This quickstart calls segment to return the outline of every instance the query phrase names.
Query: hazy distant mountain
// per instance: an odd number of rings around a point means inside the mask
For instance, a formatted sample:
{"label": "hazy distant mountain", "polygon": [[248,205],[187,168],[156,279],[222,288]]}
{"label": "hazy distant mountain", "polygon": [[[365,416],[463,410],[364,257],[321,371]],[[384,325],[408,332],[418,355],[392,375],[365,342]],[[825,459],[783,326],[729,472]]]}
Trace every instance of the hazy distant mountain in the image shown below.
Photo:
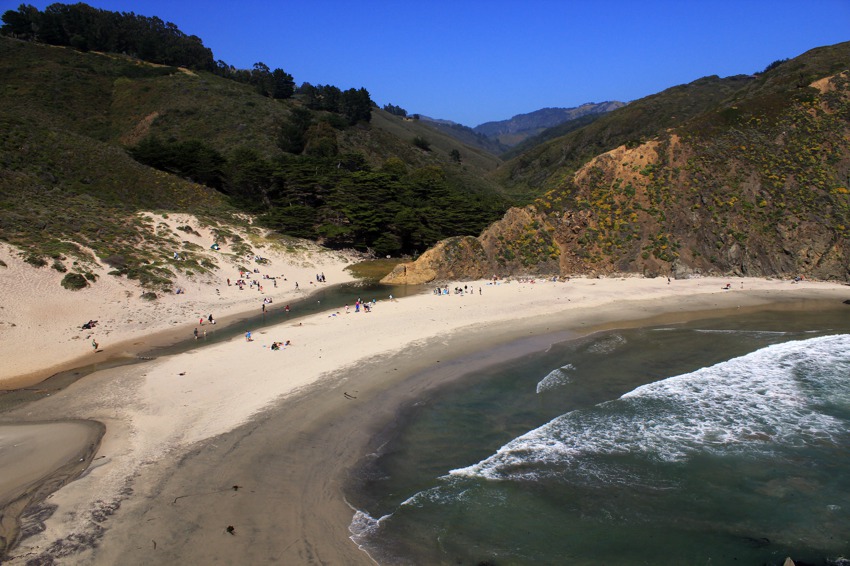
{"label": "hazy distant mountain", "polygon": [[486,122],[473,128],[448,120],[419,115],[421,121],[436,129],[454,137],[464,143],[484,150],[497,155],[503,154],[523,142],[540,134],[546,130],[587,116],[600,115],[622,107],[625,103],[614,101],[600,103],[586,103],[574,108],[545,108],[530,113],[517,115],[507,120]]}
{"label": "hazy distant mountain", "polygon": [[529,113],[516,115],[507,120],[487,122],[475,127],[473,131],[510,148],[529,138],[537,135],[549,128],[592,114],[599,114],[606,113],[624,106],[626,103],[615,101],[608,101],[600,103],[586,103],[574,108],[545,108]]}

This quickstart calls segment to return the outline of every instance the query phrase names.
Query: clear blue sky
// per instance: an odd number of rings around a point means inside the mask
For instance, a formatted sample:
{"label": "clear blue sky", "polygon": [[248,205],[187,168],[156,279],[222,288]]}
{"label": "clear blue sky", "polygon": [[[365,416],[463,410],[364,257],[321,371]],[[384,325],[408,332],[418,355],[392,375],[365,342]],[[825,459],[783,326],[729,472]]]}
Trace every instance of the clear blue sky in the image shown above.
{"label": "clear blue sky", "polygon": [[[199,36],[216,58],[240,68],[250,68],[259,61],[292,74],[296,83],[331,84],[343,89],[365,87],[377,104],[395,103],[409,111],[473,126],[546,107],[569,107],[608,100],[631,101],[707,75],[729,76],[760,71],[777,59],[792,58],[812,48],[850,40],[850,0],[645,0],[641,1],[497,0],[482,1],[446,0],[287,0],[271,1],[93,0],[87,3],[101,9],[155,16],[177,25],[185,33]],[[21,1],[0,0],[0,10],[17,9]],[[43,10],[51,1],[25,2]]]}

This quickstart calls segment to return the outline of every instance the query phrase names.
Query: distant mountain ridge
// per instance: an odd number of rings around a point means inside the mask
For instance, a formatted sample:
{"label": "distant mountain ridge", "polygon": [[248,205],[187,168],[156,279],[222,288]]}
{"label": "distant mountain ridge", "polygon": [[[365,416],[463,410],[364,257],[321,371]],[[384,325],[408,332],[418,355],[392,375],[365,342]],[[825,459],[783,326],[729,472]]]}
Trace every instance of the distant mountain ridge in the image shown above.
{"label": "distant mountain ridge", "polygon": [[625,103],[617,101],[607,101],[599,103],[589,102],[573,108],[544,108],[528,113],[516,115],[507,120],[486,122],[471,129],[491,139],[498,140],[501,144],[512,147],[527,139],[537,135],[549,128],[592,114],[606,113],[625,106]]}
{"label": "distant mountain ridge", "polygon": [[466,144],[482,149],[496,155],[500,155],[548,130],[582,118],[600,115],[624,107],[626,103],[615,101],[607,101],[600,103],[587,103],[571,108],[548,107],[528,113],[516,115],[506,120],[487,122],[474,127],[466,126],[450,120],[434,118],[418,114],[421,121],[442,132],[452,136]]}

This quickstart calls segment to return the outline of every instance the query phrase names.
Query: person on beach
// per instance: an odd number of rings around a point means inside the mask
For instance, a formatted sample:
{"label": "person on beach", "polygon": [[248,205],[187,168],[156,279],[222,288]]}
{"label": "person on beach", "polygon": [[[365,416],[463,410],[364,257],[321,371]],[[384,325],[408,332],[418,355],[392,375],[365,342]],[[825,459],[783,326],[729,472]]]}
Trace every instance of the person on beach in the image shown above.
{"label": "person on beach", "polygon": [[251,331],[247,331],[245,337],[247,342],[253,341]]}
{"label": "person on beach", "polygon": [[209,323],[211,324],[215,324],[215,321],[212,314],[209,314],[208,319]]}
{"label": "person on beach", "polygon": [[99,346],[99,344],[93,338],[92,343],[92,344],[94,351],[97,351]]}
{"label": "person on beach", "polygon": [[193,335],[194,333],[194,338],[196,341],[199,337],[199,334],[197,326],[194,330]]}

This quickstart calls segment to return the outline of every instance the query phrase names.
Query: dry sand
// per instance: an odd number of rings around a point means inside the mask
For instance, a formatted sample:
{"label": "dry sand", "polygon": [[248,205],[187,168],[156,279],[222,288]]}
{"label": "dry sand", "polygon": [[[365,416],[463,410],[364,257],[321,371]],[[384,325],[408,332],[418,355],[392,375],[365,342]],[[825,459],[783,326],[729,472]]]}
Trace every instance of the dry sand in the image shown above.
{"label": "dry sand", "polygon": [[[37,421],[61,418],[92,419],[106,424],[106,432],[93,464],[82,477],[66,485],[30,514],[44,531],[24,539],[11,555],[9,564],[22,564],[33,557],[61,559],[73,564],[213,563],[368,564],[372,561],[347,539],[352,512],[341,497],[345,477],[400,409],[443,381],[456,378],[476,365],[489,365],[579,333],[603,327],[630,325],[654,315],[680,319],[802,298],[844,300],[850,293],[844,284],[751,279],[708,278],[672,281],[631,277],[489,284],[485,281],[449,284],[449,288],[467,285],[473,291],[462,296],[423,294],[395,301],[380,300],[371,312],[328,311],[255,332],[251,343],[242,338],[145,363],[96,372],[58,394],[3,415],[3,421]],[[271,342],[287,340],[293,345],[273,352]],[[730,281],[732,290],[720,290]]]}
{"label": "dry sand", "polygon": [[[216,240],[211,227],[204,225],[191,215],[181,214],[159,215],[140,213],[162,235],[196,248],[193,253],[216,263],[220,267],[211,273],[188,276],[179,273],[174,288],[184,289],[184,294],[163,294],[155,301],[144,300],[137,282],[107,274],[113,269],[104,263],[91,266],[98,279],[94,285],[79,291],[65,290],[60,284],[64,274],[50,267],[36,268],[24,262],[20,251],[0,242],[0,360],[0,389],[13,389],[35,384],[63,368],[80,366],[109,357],[131,356],[144,349],[151,336],[171,331],[188,338],[201,319],[212,314],[218,321],[237,314],[260,313],[263,298],[269,298],[279,305],[302,298],[320,286],[315,280],[316,273],[324,273],[328,285],[352,281],[353,277],[344,268],[360,260],[352,254],[333,252],[306,241],[296,240],[283,242],[266,239],[260,234],[228,227],[252,246],[253,254],[237,257],[226,243],[217,252],[209,248]],[[262,294],[254,287],[241,290],[235,285],[241,267],[261,272],[246,281],[260,281],[263,285]],[[99,321],[93,330],[81,329],[90,320]],[[253,255],[268,259],[268,264],[257,264]],[[177,227],[190,227],[194,232],[180,231]],[[98,354],[94,353],[92,340],[98,343]],[[277,282],[267,279],[262,276],[275,277]]]}

